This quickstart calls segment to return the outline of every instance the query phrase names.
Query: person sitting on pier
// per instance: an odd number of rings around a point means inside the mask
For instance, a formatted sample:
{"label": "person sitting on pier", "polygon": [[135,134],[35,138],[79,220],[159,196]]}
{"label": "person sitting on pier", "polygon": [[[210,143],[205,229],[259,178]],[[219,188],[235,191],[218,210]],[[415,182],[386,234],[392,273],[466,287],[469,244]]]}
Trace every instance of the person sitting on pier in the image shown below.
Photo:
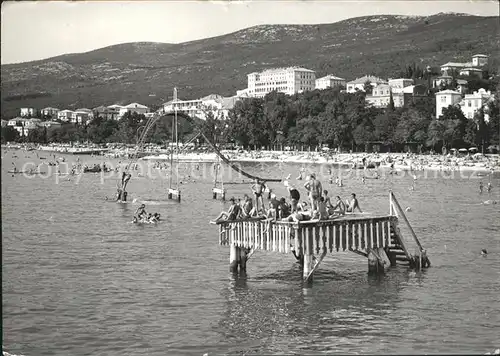
{"label": "person sitting on pier", "polygon": [[290,214],[290,207],[286,202],[285,198],[283,197],[282,197],[279,202],[277,213],[278,218],[281,219],[288,217]]}
{"label": "person sitting on pier", "polygon": [[318,210],[314,211],[314,218],[316,218],[320,220],[328,220],[329,216],[327,209],[327,206],[324,197],[320,197],[318,204]]}
{"label": "person sitting on pier", "polygon": [[255,215],[256,211],[256,209],[254,209],[252,200],[246,193],[244,196],[242,207],[242,215],[245,217],[251,217]]}
{"label": "person sitting on pier", "polygon": [[322,198],[324,199],[324,203],[326,204],[326,208],[328,209],[332,209],[333,207],[330,197],[328,196],[328,192],[327,190],[323,190],[323,194]]}
{"label": "person sitting on pier", "polygon": [[303,203],[298,205],[301,207],[300,210],[293,213],[287,217],[281,220],[284,220],[282,221],[295,222],[311,220],[313,212],[309,210],[307,210],[307,204],[308,203],[304,202]]}
{"label": "person sitting on pier", "polygon": [[268,205],[268,208],[265,216],[266,216],[267,219],[274,220],[277,218],[277,206],[273,205],[273,201],[270,201]]}
{"label": "person sitting on pier", "polygon": [[361,214],[362,212],[362,210],[360,208],[359,203],[356,197],[356,194],[354,193],[351,194],[351,198],[350,202],[348,199],[346,202],[346,211],[354,213],[356,208],[358,209]]}
{"label": "person sitting on pier", "polygon": [[346,209],[346,207],[340,196],[336,196],[336,202],[332,210],[329,211],[330,215],[345,215]]}
{"label": "person sitting on pier", "polygon": [[231,202],[231,206],[227,212],[222,211],[219,215],[215,220],[215,222],[221,221],[222,218],[225,221],[230,221],[235,220],[241,217],[242,212],[241,211],[241,207],[236,202],[236,198],[232,197],[228,200]]}

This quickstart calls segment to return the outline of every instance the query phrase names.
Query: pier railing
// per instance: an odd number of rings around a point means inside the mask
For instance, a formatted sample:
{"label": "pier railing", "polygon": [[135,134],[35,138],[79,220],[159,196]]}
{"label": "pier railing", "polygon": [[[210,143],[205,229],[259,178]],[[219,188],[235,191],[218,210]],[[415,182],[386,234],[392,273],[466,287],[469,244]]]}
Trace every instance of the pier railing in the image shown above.
{"label": "pier railing", "polygon": [[284,253],[290,253],[292,249],[298,254],[343,251],[360,251],[365,253],[369,249],[388,247],[390,245],[391,225],[397,222],[397,217],[393,216],[365,217],[357,217],[353,215],[330,220],[316,221],[292,222],[261,220],[255,219],[218,222],[219,228],[219,245],[232,245],[242,248],[263,250]]}

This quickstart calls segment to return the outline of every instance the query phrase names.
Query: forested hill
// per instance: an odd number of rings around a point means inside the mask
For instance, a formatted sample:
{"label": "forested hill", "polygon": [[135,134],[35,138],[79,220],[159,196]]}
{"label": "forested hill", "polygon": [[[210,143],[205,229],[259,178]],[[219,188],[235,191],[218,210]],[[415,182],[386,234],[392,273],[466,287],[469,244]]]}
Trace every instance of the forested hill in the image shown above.
{"label": "forested hill", "polygon": [[[438,66],[448,61],[467,61],[476,53],[488,54],[493,61],[497,60],[499,46],[497,17],[482,17],[459,14],[438,14],[427,17],[417,17],[380,15],[354,18],[331,24],[309,25],[264,25],[252,27],[226,35],[178,44],[152,43],[130,43],[108,47],[85,53],[65,55],[38,61],[1,66],[1,97],[2,117],[17,115],[18,108],[28,106],[40,108],[48,106],[64,108],[94,107],[105,104],[138,102],[152,106],[168,100],[174,86],[179,87],[179,97],[187,99],[201,97],[209,94],[234,95],[236,90],[246,88],[246,74],[272,67],[299,65],[315,70],[318,76],[333,74],[350,80],[362,75],[369,74],[385,77],[397,76],[401,69],[411,64]],[[499,67],[494,61],[492,67]]]}

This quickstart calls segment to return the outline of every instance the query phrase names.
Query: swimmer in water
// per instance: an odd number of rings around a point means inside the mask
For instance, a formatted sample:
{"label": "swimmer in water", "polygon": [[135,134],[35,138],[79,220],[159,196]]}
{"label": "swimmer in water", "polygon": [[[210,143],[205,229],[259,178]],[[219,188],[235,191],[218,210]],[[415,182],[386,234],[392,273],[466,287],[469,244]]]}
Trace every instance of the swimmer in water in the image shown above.
{"label": "swimmer in water", "polygon": [[481,195],[483,192],[483,183],[484,182],[480,181],[479,186],[479,191]]}
{"label": "swimmer in water", "polygon": [[491,192],[492,188],[491,182],[488,182],[487,187],[487,191],[488,193]]}
{"label": "swimmer in water", "polygon": [[147,213],[145,209],[145,204],[141,204],[141,205],[136,211],[134,215],[135,218],[136,216],[138,220],[143,219],[141,218],[147,217]]}
{"label": "swimmer in water", "polygon": [[486,201],[485,201],[481,204],[486,205],[496,205],[498,202],[494,200],[488,200]]}

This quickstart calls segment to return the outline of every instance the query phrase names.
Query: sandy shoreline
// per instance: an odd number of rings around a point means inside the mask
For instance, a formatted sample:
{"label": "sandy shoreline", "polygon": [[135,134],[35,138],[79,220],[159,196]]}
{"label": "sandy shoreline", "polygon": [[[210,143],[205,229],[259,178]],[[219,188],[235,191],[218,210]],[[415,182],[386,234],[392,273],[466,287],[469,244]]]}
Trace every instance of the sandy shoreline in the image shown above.
{"label": "sandy shoreline", "polygon": [[[232,162],[239,163],[286,163],[308,165],[326,165],[337,168],[337,167],[358,169],[363,169],[363,158],[369,168],[391,169],[392,164],[394,169],[401,171],[422,171],[426,170],[439,171],[469,171],[500,172],[500,159],[498,154],[483,155],[478,153],[473,155],[423,155],[399,153],[343,153],[327,155],[321,152],[257,151],[231,151],[225,150],[221,152]],[[105,158],[125,158],[130,154],[135,153],[133,148],[100,150],[92,147],[87,148],[81,147],[68,149],[68,146],[40,146],[36,150],[48,152],[57,152],[61,154],[85,154],[93,151],[94,156]],[[187,152],[178,155],[174,154],[174,160],[186,163],[207,163],[222,162],[214,152]],[[171,159],[170,154],[159,152],[145,152],[146,156],[139,159],[143,161],[162,161],[167,162]],[[4,149],[23,149],[22,147],[5,145]]]}
{"label": "sandy shoreline", "polygon": [[[332,157],[328,157],[315,152],[302,153],[296,154],[271,152],[245,153],[223,152],[224,155],[233,162],[242,163],[279,163],[312,164],[329,165],[336,167],[354,168],[355,164],[359,170],[363,168],[362,159],[365,158],[367,163],[372,163],[375,167],[391,169],[391,163],[394,163],[394,169],[399,170],[437,170],[454,171],[458,170],[467,171],[491,171],[500,172],[500,162],[498,155],[469,157],[460,157],[436,155],[408,155],[399,153],[370,154],[362,153],[353,153],[337,154]],[[174,159],[184,162],[217,162],[219,157],[214,153],[189,153],[191,154],[174,155]],[[142,160],[162,161],[166,161],[170,160],[170,155],[164,154],[143,157]]]}

